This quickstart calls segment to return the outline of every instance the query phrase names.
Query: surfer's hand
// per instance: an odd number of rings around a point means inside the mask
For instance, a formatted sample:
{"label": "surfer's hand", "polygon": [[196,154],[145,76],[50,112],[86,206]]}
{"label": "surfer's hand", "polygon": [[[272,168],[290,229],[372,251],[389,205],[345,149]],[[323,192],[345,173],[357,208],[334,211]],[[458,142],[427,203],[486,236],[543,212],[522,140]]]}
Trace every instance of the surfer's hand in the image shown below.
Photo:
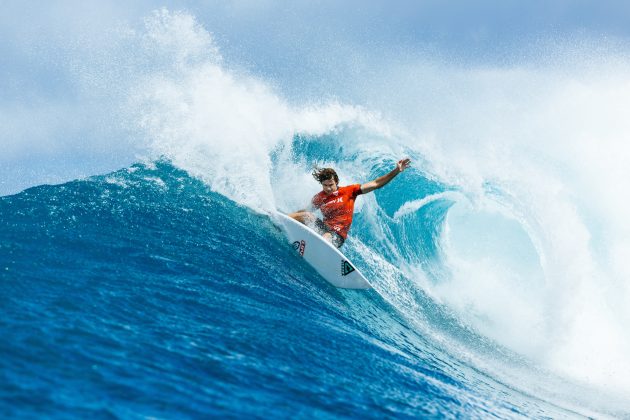
{"label": "surfer's hand", "polygon": [[399,160],[397,163],[397,168],[399,172],[403,172],[404,170],[408,168],[411,162],[409,158],[404,158],[406,159]]}

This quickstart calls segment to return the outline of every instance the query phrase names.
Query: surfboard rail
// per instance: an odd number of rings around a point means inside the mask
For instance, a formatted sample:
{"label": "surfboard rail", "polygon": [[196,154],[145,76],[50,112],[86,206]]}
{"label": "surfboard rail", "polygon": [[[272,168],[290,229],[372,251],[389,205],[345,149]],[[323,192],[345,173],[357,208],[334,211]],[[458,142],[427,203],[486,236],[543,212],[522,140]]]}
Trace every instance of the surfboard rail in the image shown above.
{"label": "surfboard rail", "polygon": [[365,277],[343,253],[314,230],[282,213],[278,212],[276,214],[289,241],[298,254],[304,258],[321,276],[336,287],[351,289],[368,289],[372,287]]}

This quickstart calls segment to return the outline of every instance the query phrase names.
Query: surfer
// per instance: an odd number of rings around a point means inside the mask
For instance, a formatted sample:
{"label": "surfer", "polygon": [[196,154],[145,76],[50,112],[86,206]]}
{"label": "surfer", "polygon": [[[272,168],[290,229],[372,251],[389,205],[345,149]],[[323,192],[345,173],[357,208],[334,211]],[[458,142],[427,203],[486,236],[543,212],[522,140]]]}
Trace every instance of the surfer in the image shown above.
{"label": "surfer", "polygon": [[[342,246],[347,236],[353,217],[354,203],[358,195],[371,192],[384,186],[410,165],[410,159],[406,158],[397,162],[396,167],[388,173],[364,184],[355,184],[347,186],[338,186],[339,179],[335,170],[331,168],[316,168],[311,175],[322,185],[322,191],[313,197],[308,208],[289,214],[292,218],[306,225],[313,227],[320,232],[322,236],[338,248]],[[323,216],[323,220],[316,217],[311,211],[320,210]]]}

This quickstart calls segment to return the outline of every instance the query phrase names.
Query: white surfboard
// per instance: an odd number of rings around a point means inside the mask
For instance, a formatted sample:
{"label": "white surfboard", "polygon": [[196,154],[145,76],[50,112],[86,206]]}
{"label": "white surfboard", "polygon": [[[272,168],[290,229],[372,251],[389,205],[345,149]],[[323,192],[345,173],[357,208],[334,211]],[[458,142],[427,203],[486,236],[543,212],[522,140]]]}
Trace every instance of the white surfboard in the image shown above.
{"label": "white surfboard", "polygon": [[354,265],[335,247],[318,233],[299,222],[281,213],[277,213],[286,234],[293,247],[319,274],[336,287],[352,289],[366,289],[371,288],[370,284]]}

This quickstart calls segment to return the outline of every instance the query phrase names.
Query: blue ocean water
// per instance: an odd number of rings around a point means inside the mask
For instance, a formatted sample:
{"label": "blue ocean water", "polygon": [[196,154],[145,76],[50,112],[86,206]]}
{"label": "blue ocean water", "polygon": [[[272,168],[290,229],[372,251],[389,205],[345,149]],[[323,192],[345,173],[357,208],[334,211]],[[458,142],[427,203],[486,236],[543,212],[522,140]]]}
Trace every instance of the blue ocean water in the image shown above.
{"label": "blue ocean water", "polygon": [[[470,45],[441,49],[422,36],[408,45],[392,32],[380,36],[332,9],[318,17],[308,5],[262,7],[196,7],[198,13],[120,4],[72,9],[64,2],[45,7],[10,6],[2,30],[8,37],[1,54],[9,60],[0,115],[0,416],[4,418],[200,418],[212,417],[387,418],[626,418],[630,416],[629,308],[630,197],[618,184],[629,177],[627,140],[630,61],[626,45],[598,36],[560,40],[549,36],[503,57],[487,60]],[[368,291],[341,290],[327,283],[291,249],[272,215],[302,208],[321,187],[309,175],[314,165],[336,168],[343,185],[366,182],[390,171],[401,157],[411,157],[413,166],[380,190],[359,197],[345,253],[374,286]]]}
{"label": "blue ocean water", "polygon": [[[0,362],[0,412],[3,417],[158,418],[224,416],[247,417],[480,417],[570,417],[577,413],[521,391],[460,359],[456,350],[425,335],[377,291],[347,291],[331,286],[298,257],[270,218],[233,203],[165,160],[150,165],[140,164],[106,175],[53,186],[43,185],[0,199],[0,297],[2,301]],[[412,299],[427,312],[418,316],[439,324],[434,327],[465,331],[418,292]],[[357,262],[375,284],[379,283],[378,273],[358,258]],[[469,345],[482,346],[482,341],[468,332]],[[363,222],[359,219],[353,229],[360,232]]]}

